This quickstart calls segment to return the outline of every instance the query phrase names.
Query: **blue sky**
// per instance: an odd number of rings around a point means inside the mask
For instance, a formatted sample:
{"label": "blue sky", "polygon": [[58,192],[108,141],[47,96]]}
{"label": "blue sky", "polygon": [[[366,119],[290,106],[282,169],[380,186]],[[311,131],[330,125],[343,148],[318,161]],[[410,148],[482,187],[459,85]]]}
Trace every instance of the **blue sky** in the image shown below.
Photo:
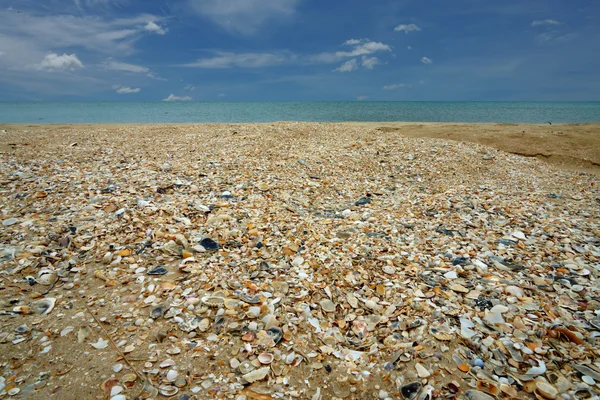
{"label": "blue sky", "polygon": [[600,100],[600,1],[589,0],[215,0],[0,0],[0,100],[204,101],[391,100]]}

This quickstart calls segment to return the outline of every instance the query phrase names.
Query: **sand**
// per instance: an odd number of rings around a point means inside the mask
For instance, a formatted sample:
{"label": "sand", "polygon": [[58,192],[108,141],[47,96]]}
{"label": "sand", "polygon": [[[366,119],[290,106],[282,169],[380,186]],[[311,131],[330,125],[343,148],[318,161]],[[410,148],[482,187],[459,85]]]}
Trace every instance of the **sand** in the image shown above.
{"label": "sand", "polygon": [[573,395],[598,373],[600,321],[600,249],[597,133],[600,125],[404,124],[269,123],[265,124],[141,125],[0,125],[0,199],[0,389],[28,399],[102,399],[122,390],[123,398],[133,399],[147,389],[141,398],[169,398],[152,393],[176,393],[176,399],[371,398],[400,399],[414,389],[423,396],[489,399],[484,393],[507,398],[530,398],[534,389]]}

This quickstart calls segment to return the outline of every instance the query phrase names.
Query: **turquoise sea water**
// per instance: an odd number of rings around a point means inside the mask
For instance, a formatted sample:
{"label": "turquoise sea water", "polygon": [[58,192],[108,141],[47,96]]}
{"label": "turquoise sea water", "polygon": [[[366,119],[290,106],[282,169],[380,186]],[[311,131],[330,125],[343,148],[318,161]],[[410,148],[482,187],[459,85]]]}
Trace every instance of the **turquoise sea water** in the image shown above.
{"label": "turquoise sea water", "polygon": [[523,123],[569,122],[573,123],[600,122],[600,102],[130,102],[0,102],[0,123],[176,123],[221,122],[324,121],[334,122],[347,121],[375,121],[442,122],[490,122]]}

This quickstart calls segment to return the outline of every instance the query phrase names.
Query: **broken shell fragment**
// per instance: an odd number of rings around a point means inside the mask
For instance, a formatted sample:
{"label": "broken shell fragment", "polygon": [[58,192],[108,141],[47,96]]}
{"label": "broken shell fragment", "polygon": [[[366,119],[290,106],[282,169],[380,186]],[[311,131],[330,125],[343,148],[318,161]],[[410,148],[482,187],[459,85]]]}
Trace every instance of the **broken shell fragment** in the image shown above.
{"label": "broken shell fragment", "polygon": [[415,399],[421,390],[423,385],[419,382],[411,382],[401,387],[401,393],[405,400],[411,400]]}

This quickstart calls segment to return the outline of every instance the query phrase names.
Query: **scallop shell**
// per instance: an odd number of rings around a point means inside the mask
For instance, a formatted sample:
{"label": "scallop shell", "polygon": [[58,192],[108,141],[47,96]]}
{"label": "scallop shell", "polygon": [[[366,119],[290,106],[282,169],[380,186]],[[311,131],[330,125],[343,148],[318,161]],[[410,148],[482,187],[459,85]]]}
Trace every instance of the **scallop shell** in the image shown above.
{"label": "scallop shell", "polygon": [[270,353],[262,353],[257,357],[261,364],[267,365],[274,361],[274,355]]}

